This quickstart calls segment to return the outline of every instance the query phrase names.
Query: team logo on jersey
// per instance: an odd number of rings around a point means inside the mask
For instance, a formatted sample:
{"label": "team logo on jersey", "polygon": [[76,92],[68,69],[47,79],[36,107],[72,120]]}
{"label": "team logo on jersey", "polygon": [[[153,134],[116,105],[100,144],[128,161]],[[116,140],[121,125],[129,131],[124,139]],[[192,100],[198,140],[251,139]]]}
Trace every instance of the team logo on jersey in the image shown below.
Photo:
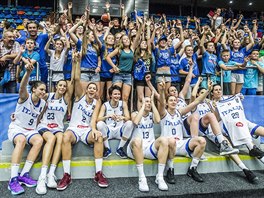
{"label": "team logo on jersey", "polygon": [[54,123],[53,123],[46,125],[50,128],[53,128],[58,127],[58,124]]}
{"label": "team logo on jersey", "polygon": [[243,127],[243,123],[239,122],[237,122],[236,125],[238,127]]}

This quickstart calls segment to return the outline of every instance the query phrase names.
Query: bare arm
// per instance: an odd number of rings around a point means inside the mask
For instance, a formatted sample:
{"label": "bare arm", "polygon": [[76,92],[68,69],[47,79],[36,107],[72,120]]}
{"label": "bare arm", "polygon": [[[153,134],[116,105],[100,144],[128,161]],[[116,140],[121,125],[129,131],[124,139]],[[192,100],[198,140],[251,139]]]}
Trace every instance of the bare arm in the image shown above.
{"label": "bare arm", "polygon": [[73,59],[72,64],[74,65],[73,68],[75,67],[74,84],[75,82],[75,97],[77,101],[84,95],[84,93],[83,89],[81,85],[80,79],[81,73],[80,64],[81,60],[81,56],[79,52],[74,52],[73,55]]}

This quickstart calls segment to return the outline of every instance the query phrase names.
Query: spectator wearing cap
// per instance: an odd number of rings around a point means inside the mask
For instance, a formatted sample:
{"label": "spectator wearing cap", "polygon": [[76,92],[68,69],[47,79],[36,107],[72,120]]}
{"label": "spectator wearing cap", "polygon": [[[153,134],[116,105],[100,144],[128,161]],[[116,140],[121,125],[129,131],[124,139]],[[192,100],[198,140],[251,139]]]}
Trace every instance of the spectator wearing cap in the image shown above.
{"label": "spectator wearing cap", "polygon": [[[180,20],[179,23],[175,25],[180,31],[180,42],[178,42],[175,46],[169,47],[168,48],[167,41],[167,37],[165,36],[164,35],[159,38],[158,42],[158,46],[155,48],[154,53],[154,54],[156,58],[156,66],[157,70],[156,72],[157,76],[156,79],[156,83],[158,83],[162,82],[162,77],[163,75],[167,76],[165,78],[166,88],[165,93],[168,93],[168,90],[171,85],[171,79],[170,75],[171,75],[170,69],[171,63],[171,57],[174,55],[175,51],[176,50],[181,46],[184,40],[183,35],[182,24],[181,26]],[[160,94],[159,85],[158,87],[158,91]]]}
{"label": "spectator wearing cap", "polygon": [[17,55],[19,51],[19,47],[20,47],[19,43],[15,41],[15,37],[12,31],[11,31],[6,30],[3,34],[3,38],[0,42],[0,81],[3,79],[5,71],[8,70],[10,71],[10,77],[9,81],[2,85],[0,85],[0,93],[4,93],[4,91],[7,93],[16,93],[16,65],[12,63],[14,59]]}

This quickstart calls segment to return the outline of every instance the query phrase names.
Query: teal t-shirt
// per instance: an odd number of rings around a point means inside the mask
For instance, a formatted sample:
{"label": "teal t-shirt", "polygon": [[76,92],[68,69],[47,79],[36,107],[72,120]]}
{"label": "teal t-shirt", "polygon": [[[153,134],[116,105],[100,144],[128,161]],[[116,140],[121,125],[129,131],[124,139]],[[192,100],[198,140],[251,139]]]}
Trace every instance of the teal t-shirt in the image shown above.
{"label": "teal t-shirt", "polygon": [[[244,75],[244,81],[243,88],[257,88],[258,86],[258,79],[259,71],[256,65],[253,65],[251,61],[248,62],[246,67],[253,67],[255,68],[250,68],[246,69],[246,71]],[[257,62],[260,66],[264,68],[264,63],[262,62],[257,61]]]}
{"label": "teal t-shirt", "polygon": [[[231,71],[229,70],[225,71],[223,71],[223,82],[226,83],[230,83],[231,81]],[[226,62],[226,63],[221,60],[221,61],[218,62],[218,64],[219,66],[223,64],[228,67],[235,66],[237,63],[233,61],[230,61]]]}

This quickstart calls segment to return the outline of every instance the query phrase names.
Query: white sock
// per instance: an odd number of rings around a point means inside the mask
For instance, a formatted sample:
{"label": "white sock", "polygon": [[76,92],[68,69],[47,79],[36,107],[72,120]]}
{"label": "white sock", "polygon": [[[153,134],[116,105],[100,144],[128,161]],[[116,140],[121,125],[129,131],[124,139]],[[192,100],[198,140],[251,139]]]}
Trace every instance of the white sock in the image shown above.
{"label": "white sock", "polygon": [[102,171],[102,167],[103,159],[101,158],[97,159],[95,159],[95,163],[96,173],[100,171]]}
{"label": "white sock", "polygon": [[168,159],[167,162],[167,166],[172,169],[173,167],[174,169],[173,159]]}
{"label": "white sock", "polygon": [[63,165],[64,173],[66,173],[70,174],[70,166],[71,160],[64,160],[62,161]]}
{"label": "white sock", "polygon": [[120,143],[118,149],[121,147],[123,147],[127,141],[128,140],[123,140],[121,137]]}
{"label": "white sock", "polygon": [[165,164],[160,164],[159,162],[158,167],[158,175],[159,177],[163,177],[165,166]]}
{"label": "white sock", "polygon": [[25,164],[20,175],[22,176],[26,173],[29,172],[34,162],[27,160],[26,160]]}
{"label": "white sock", "polygon": [[249,141],[246,143],[246,147],[247,146],[249,150],[253,149],[254,145],[251,141]]}
{"label": "white sock", "polygon": [[11,179],[18,176],[19,166],[21,165],[17,164],[12,164],[11,167]]}
{"label": "white sock", "polygon": [[199,159],[195,157],[192,159],[192,161],[190,167],[190,168],[195,167],[197,167],[199,162]]}
{"label": "white sock", "polygon": [[110,150],[109,142],[107,138],[104,142],[104,146],[105,148],[109,148]]}
{"label": "white sock", "polygon": [[248,169],[242,161],[241,163],[237,165],[243,170],[244,169]]}
{"label": "white sock", "polygon": [[216,135],[216,137],[219,143],[221,144],[224,139],[223,134],[222,133],[218,133],[220,134]]}
{"label": "white sock", "polygon": [[55,171],[57,166],[53,164],[50,165],[49,175],[55,175]]}
{"label": "white sock", "polygon": [[47,173],[48,166],[46,165],[42,165],[41,172],[39,178],[41,178],[46,177]]}
{"label": "white sock", "polygon": [[264,157],[263,157],[259,159],[264,165]]}
{"label": "white sock", "polygon": [[139,178],[145,178],[144,170],[143,165],[144,164],[136,164],[136,165],[138,172]]}

